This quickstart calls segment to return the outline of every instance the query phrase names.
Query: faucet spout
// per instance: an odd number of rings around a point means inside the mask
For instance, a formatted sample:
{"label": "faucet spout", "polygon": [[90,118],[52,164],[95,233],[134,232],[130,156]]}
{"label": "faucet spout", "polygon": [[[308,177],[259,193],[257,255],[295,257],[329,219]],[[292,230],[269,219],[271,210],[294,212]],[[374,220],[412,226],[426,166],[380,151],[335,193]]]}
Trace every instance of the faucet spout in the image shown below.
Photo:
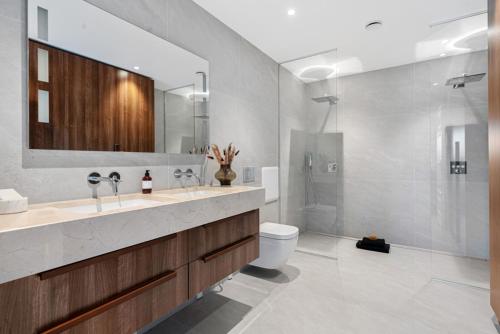
{"label": "faucet spout", "polygon": [[98,195],[98,188],[101,181],[101,177],[99,173],[95,172],[92,172],[87,178],[87,180],[88,184],[92,191],[92,198],[96,200],[96,208],[97,212],[102,212],[102,203],[100,198]]}
{"label": "faucet spout", "polygon": [[193,177],[197,180],[198,186],[202,186],[201,178],[195,173],[193,171],[192,176]]}

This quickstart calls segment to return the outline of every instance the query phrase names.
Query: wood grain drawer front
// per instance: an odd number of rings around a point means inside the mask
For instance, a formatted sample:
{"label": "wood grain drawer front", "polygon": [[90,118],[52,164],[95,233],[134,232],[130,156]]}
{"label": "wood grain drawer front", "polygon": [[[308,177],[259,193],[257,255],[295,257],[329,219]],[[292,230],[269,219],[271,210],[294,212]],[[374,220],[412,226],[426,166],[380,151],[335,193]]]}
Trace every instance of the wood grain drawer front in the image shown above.
{"label": "wood grain drawer front", "polygon": [[[158,274],[167,270],[173,270],[188,263],[187,232],[183,232],[174,234],[156,239],[112,252],[74,263],[38,274],[41,280],[45,280],[68,274],[77,270],[91,269],[97,265],[104,265],[113,266],[113,264],[126,268],[129,264],[128,262],[132,261],[134,265],[141,266],[141,260],[151,271],[151,276]],[[154,257],[154,262],[149,261]]]}
{"label": "wood grain drawer front", "polygon": [[[163,274],[170,271],[175,271],[184,265],[187,271],[188,250],[187,243],[187,231],[175,235],[164,237],[76,263],[36,275],[31,276],[0,285],[0,333],[35,333],[42,328],[65,321],[70,316],[92,308],[117,295]],[[187,273],[186,275],[186,296],[187,294]]]}
{"label": "wood grain drawer front", "polygon": [[259,234],[247,237],[239,241],[207,254],[203,257],[189,264],[189,294],[190,298],[220,281],[229,275],[237,271],[255,259],[259,256]]}
{"label": "wood grain drawer front", "polygon": [[[40,275],[40,288],[45,294],[40,301],[41,307],[42,325],[60,321],[70,314],[84,310],[142,283],[169,271],[174,271],[187,263],[187,234],[181,233],[176,235],[160,238],[111,253],[54,270],[56,274],[49,272]],[[50,276],[44,280],[44,276]]]}
{"label": "wood grain drawer front", "polygon": [[170,271],[135,286],[102,302],[94,307],[88,309],[74,315],[62,322],[44,329],[40,333],[45,334],[68,333],[74,334],[107,333],[118,333],[123,334],[132,333],[163,316],[188,299],[188,265],[174,271]]}
{"label": "wood grain drawer front", "polygon": [[189,261],[191,262],[199,259],[207,254],[245,238],[259,233],[259,210],[255,210],[236,216],[225,219],[196,228],[189,231]]}

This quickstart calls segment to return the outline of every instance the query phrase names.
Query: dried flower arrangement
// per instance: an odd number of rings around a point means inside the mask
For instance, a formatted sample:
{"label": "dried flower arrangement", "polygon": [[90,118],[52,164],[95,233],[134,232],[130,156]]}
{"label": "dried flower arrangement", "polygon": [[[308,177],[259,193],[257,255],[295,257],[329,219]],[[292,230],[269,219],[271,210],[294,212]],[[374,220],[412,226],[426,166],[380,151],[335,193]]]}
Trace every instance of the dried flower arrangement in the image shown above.
{"label": "dried flower arrangement", "polygon": [[236,174],[231,168],[231,164],[240,151],[231,143],[230,143],[227,148],[223,149],[222,155],[218,146],[214,144],[211,147],[213,155],[207,155],[208,158],[214,160],[216,159],[220,166],[220,170],[215,174],[215,178],[220,182],[221,186],[230,186],[232,181],[236,178]]}

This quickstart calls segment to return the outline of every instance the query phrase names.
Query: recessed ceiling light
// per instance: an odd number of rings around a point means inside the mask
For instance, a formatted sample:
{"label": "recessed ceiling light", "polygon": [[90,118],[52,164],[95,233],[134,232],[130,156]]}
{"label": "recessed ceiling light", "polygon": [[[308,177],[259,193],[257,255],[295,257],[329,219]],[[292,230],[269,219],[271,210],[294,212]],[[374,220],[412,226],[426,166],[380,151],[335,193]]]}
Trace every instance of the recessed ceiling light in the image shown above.
{"label": "recessed ceiling light", "polygon": [[448,55],[446,53],[442,53],[441,52],[440,57],[444,57]]}
{"label": "recessed ceiling light", "polygon": [[314,65],[303,68],[298,75],[300,79],[308,81],[316,81],[334,78],[337,73],[337,66],[334,64],[331,65]]}
{"label": "recessed ceiling light", "polygon": [[134,66],[133,69],[136,70],[140,70],[140,67],[138,66]]}
{"label": "recessed ceiling light", "polygon": [[365,27],[366,30],[370,31],[377,30],[381,28],[383,24],[382,21],[376,20],[378,21],[373,21],[368,23]]}
{"label": "recessed ceiling light", "polygon": [[436,82],[432,84],[434,85],[432,86],[438,86],[440,84]]}
{"label": "recessed ceiling light", "polygon": [[296,14],[296,10],[292,8],[288,10],[287,14],[290,16],[294,16]]}

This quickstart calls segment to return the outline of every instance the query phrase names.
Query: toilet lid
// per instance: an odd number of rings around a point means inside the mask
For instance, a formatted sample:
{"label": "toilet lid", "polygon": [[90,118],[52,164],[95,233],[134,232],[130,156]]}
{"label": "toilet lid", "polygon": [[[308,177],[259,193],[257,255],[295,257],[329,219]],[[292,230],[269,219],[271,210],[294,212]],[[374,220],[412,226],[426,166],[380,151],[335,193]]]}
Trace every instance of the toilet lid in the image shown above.
{"label": "toilet lid", "polygon": [[288,225],[266,222],[260,225],[260,236],[263,237],[275,239],[282,240],[292,239],[298,236],[299,230],[297,227]]}

